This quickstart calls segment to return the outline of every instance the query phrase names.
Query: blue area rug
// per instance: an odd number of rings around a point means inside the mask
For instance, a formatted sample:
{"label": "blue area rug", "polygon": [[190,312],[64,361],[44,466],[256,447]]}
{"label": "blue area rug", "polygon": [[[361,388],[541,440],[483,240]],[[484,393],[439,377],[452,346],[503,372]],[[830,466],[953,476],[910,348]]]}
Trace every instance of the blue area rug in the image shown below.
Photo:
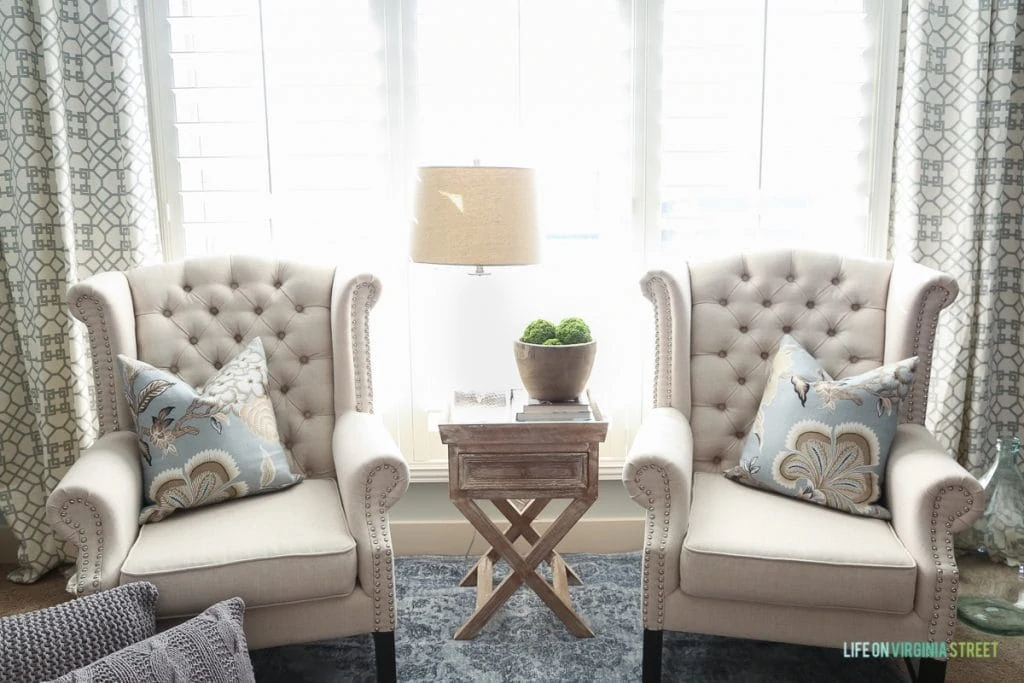
{"label": "blue area rug", "polygon": [[[596,634],[595,638],[576,639],[528,587],[520,587],[473,641],[454,641],[451,636],[475,609],[475,588],[458,588],[458,583],[475,561],[475,557],[402,557],[397,559],[398,625],[395,638],[399,681],[462,681],[485,682],[512,681],[640,681],[642,640],[639,603],[640,557],[638,553],[612,555],[570,554],[565,557],[584,583],[571,589],[574,606]],[[665,681],[777,681],[903,683],[907,679],[893,660],[845,659],[840,650],[689,634],[665,632],[663,670]],[[372,637],[357,637],[255,651],[252,655],[257,681],[375,681]],[[495,567],[495,586],[505,564]]]}

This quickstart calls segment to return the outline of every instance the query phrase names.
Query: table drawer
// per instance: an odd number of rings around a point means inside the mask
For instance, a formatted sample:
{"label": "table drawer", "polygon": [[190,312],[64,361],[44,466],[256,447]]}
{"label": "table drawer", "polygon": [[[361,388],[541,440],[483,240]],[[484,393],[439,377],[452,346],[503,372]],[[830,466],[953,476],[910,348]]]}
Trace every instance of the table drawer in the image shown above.
{"label": "table drawer", "polygon": [[562,453],[545,454],[497,453],[478,454],[464,453],[459,454],[459,489],[466,492],[481,491],[529,490],[534,491],[563,491],[584,490],[587,485],[587,453]]}

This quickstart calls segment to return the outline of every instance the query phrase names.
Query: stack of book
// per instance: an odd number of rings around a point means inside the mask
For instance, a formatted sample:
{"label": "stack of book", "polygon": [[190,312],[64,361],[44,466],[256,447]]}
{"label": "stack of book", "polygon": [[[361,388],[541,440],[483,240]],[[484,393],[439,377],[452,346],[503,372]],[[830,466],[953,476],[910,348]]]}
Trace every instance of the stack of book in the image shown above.
{"label": "stack of book", "polygon": [[567,401],[540,401],[528,396],[524,390],[512,390],[512,403],[516,408],[516,420],[521,422],[570,421],[589,421],[594,419],[587,393],[585,393],[575,400]]}

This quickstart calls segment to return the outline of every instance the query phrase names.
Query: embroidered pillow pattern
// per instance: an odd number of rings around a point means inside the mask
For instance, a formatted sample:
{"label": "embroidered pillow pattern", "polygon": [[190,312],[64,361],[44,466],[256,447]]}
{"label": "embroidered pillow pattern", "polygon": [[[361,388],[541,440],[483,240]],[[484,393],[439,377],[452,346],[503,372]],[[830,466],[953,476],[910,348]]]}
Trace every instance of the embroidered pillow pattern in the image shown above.
{"label": "embroidered pillow pattern", "polygon": [[885,466],[898,423],[899,401],[909,393],[916,369],[916,357],[840,380],[833,380],[815,359],[787,334],[782,340],[773,361],[765,391],[738,465],[725,472],[725,476],[740,483],[772,491],[850,513],[884,519],[891,519],[889,511],[878,503],[882,496]]}
{"label": "embroidered pillow pattern", "polygon": [[304,477],[294,472],[280,443],[273,406],[268,394],[268,374],[264,350],[260,339],[256,338],[199,389],[193,388],[172,374],[138,360],[119,355],[118,360],[124,381],[126,397],[135,421],[142,461],[145,506],[140,515],[140,523],[160,521],[177,510],[198,507],[276,490],[298,483]]}

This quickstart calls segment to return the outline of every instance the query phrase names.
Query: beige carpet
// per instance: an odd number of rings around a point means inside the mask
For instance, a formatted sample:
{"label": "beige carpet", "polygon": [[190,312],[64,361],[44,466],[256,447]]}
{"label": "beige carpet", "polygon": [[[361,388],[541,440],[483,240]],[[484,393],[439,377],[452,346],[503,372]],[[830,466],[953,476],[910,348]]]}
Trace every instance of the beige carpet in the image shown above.
{"label": "beige carpet", "polygon": [[[996,659],[959,659],[950,661],[946,679],[948,683],[991,683],[1020,680],[1024,667],[1024,637],[1000,637],[986,634],[959,623],[955,638],[959,641],[999,642]],[[0,616],[19,613],[63,602],[72,597],[64,591],[66,580],[61,572],[55,572],[34,585],[24,586],[11,583],[3,578],[13,565],[0,565]],[[1022,585],[1018,583],[1014,569],[978,558],[960,557],[962,595],[989,595],[1015,600]]]}
{"label": "beige carpet", "polygon": [[11,564],[0,564],[0,616],[22,613],[43,607],[50,606],[69,600],[72,596],[65,591],[67,579],[60,570],[52,572],[41,580],[31,585],[14,584],[6,579],[6,575],[15,567]]}

